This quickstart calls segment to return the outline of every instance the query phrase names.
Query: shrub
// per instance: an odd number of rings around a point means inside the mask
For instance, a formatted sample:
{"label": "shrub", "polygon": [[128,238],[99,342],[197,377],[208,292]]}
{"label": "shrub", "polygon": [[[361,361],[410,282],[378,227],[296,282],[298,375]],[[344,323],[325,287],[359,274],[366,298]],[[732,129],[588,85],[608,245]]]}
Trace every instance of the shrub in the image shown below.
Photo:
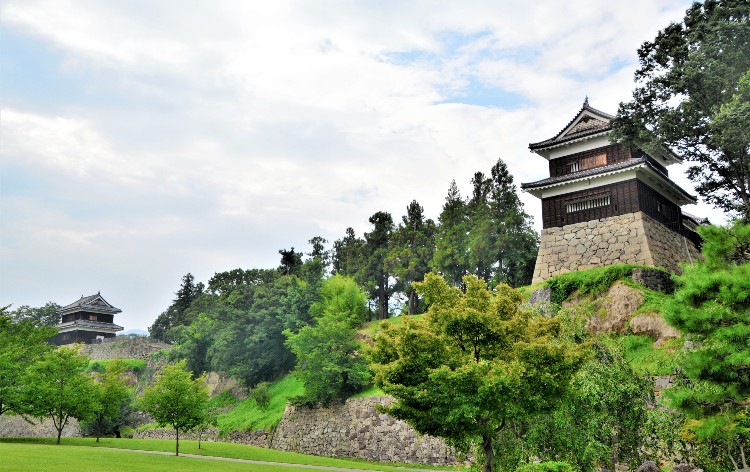
{"label": "shrub", "polygon": [[576,472],[576,469],[571,464],[564,462],[549,461],[547,462],[524,465],[516,469],[516,472]]}
{"label": "shrub", "polygon": [[260,382],[252,391],[252,396],[255,400],[257,404],[261,409],[266,410],[269,404],[271,396],[270,395],[268,382]]}

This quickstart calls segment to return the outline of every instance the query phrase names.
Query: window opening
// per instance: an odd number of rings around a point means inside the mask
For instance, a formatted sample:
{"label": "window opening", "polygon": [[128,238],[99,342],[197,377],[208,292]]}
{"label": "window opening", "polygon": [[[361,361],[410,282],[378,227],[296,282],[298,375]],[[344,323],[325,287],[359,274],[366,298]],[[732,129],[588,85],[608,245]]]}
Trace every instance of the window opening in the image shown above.
{"label": "window opening", "polygon": [[608,192],[607,194],[601,194],[580,199],[568,201],[566,204],[566,209],[567,213],[571,213],[610,205],[611,201],[611,196]]}

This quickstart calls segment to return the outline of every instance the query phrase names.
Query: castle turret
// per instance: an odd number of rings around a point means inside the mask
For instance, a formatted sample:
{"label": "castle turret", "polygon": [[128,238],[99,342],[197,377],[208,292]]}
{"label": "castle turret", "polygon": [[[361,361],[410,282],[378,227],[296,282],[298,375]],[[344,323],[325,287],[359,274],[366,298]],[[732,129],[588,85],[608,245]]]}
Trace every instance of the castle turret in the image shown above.
{"label": "castle turret", "polygon": [[532,282],[539,282],[560,273],[620,263],[642,264],[662,267],[679,272],[679,262],[689,262],[699,256],[699,238],[693,229],[704,221],[682,213],[682,205],[696,203],[696,198],[681,188],[668,177],[667,166],[681,162],[680,158],[666,148],[648,154],[641,150],[627,148],[609,141],[613,116],[593,108],[586,100],[578,113],[555,137],[529,145],[530,150],[548,160],[550,177],[534,182],[521,184],[521,188],[542,200],[542,231],[540,248]]}
{"label": "castle turret", "polygon": [[90,344],[100,342],[107,338],[115,337],[117,332],[124,328],[113,323],[113,315],[122,311],[109,303],[98,293],[80,299],[60,309],[61,321],[57,326],[58,334],[50,341],[56,345],[63,345],[75,343],[81,343]]}

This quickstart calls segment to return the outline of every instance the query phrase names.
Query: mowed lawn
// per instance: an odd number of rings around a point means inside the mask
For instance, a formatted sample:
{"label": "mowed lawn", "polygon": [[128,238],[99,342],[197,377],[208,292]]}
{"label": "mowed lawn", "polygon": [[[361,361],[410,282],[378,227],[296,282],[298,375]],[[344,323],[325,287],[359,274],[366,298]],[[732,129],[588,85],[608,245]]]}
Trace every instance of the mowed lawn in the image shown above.
{"label": "mowed lawn", "polygon": [[250,464],[198,458],[179,457],[172,455],[162,455],[96,448],[56,445],[17,443],[0,443],[0,470],[7,472],[48,471],[52,472],[71,471],[103,472],[170,471],[183,471],[187,472],[198,471],[226,472],[241,471],[272,472],[311,472],[310,469],[265,465]]}
{"label": "mowed lawn", "polygon": [[[24,439],[2,438],[0,442],[0,471],[91,470],[165,470],[169,467],[180,467],[175,470],[256,470],[260,472],[310,470],[284,466],[247,464],[122,451],[112,451],[104,448],[174,452],[175,441],[171,440],[126,439],[102,438],[98,444],[93,438],[63,438],[61,446],[55,445],[53,438],[28,438]],[[180,440],[180,453],[218,457],[282,463],[392,472],[401,472],[405,469],[378,463],[306,455],[232,443],[216,442],[202,442],[202,447],[199,451],[197,441]],[[145,464],[153,464],[154,468],[141,468]],[[435,469],[452,470],[447,467],[429,467]],[[169,462],[174,459],[180,462]]]}

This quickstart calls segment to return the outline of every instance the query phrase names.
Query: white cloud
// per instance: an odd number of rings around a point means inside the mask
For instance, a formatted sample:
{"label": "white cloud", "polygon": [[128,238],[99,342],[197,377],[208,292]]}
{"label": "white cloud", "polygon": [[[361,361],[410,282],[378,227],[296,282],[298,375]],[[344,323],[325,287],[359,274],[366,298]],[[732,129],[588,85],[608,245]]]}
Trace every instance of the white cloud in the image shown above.
{"label": "white cloud", "polygon": [[[613,113],[630,92],[637,46],[684,13],[689,1],[606,3],[582,0],[563,2],[309,2],[173,1],[140,3],[91,0],[7,0],[1,18],[16,41],[35,41],[48,47],[60,75],[80,88],[78,96],[62,96],[54,110],[34,94],[21,94],[0,111],[0,164],[35,189],[3,189],[0,258],[18,276],[3,275],[3,297],[9,302],[39,304],[52,299],[64,304],[84,292],[107,287],[118,295],[105,298],[133,314],[131,327],[144,328],[165,308],[182,275],[191,270],[200,281],[228,268],[276,265],[278,248],[295,246],[299,251],[313,235],[339,239],[347,226],[366,231],[368,216],[379,210],[391,211],[397,221],[412,198],[424,205],[428,216],[436,218],[452,178],[467,195],[472,173],[488,171],[498,157],[506,161],[518,184],[545,176],[546,161],[528,152],[526,144],[551,137],[572,117],[587,93],[593,106]],[[508,103],[477,103],[477,85],[513,97]],[[527,211],[539,216],[540,203],[524,193]]]}

